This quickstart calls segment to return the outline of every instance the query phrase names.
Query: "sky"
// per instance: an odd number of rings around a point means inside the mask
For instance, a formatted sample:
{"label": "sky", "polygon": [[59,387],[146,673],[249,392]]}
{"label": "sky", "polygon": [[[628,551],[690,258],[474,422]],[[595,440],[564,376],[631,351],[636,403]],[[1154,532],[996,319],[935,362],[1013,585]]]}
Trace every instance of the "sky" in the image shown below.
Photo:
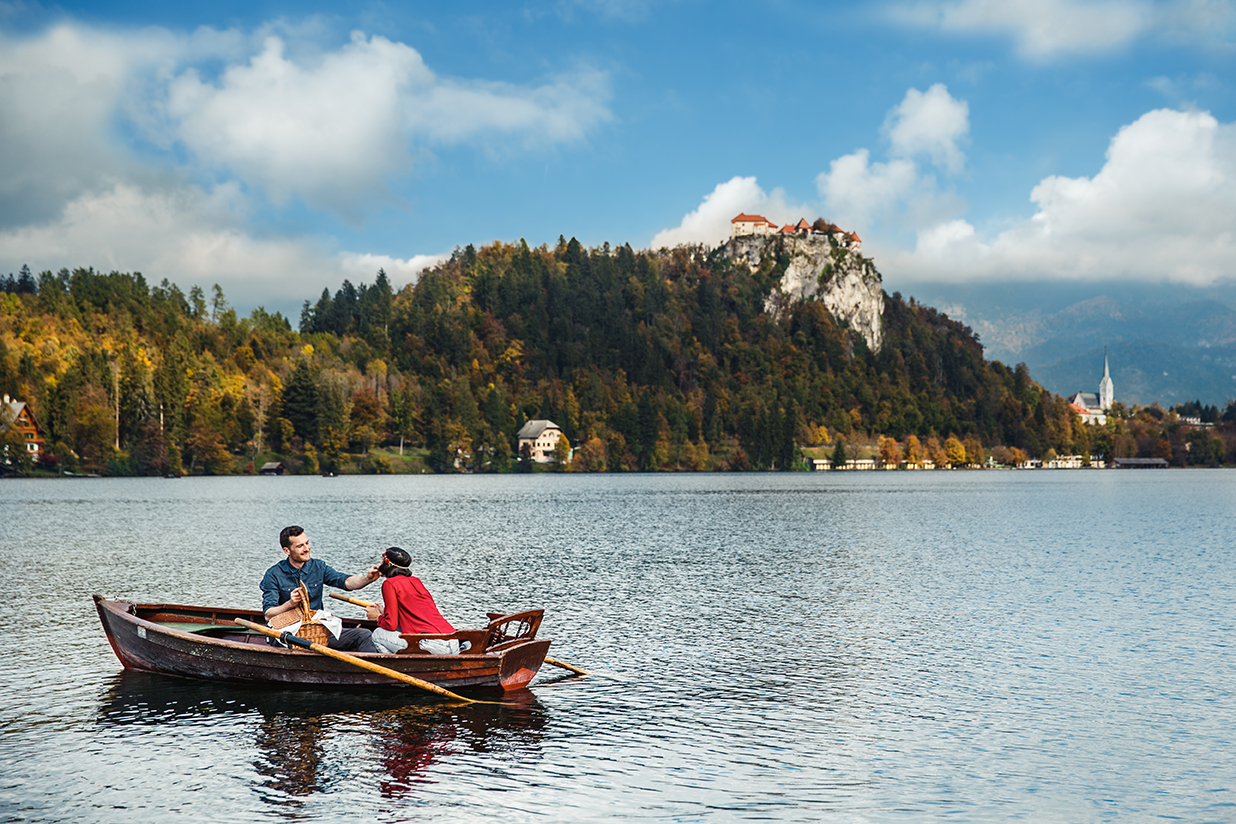
{"label": "sky", "polygon": [[759,213],[779,223],[823,217],[859,234],[890,292],[925,282],[1128,281],[1212,285],[1236,281],[1236,0],[895,0],[885,3],[704,2],[695,0],[582,0],[427,3],[214,2],[209,4],[69,2],[56,5],[0,0],[0,274],[82,267],[144,274],[148,282],[220,288],[242,316],[258,305],[298,318],[301,304],[344,282],[371,283],[381,267],[398,288],[458,248],[498,241],[554,245],[561,235],[592,247],[629,243],[635,249],[722,241],[738,212]]}

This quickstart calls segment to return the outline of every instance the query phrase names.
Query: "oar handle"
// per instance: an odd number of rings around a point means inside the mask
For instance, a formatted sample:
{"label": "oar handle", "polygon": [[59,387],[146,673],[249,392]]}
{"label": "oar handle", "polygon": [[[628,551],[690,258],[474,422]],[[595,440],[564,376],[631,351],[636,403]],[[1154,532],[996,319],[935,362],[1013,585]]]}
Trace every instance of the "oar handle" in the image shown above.
{"label": "oar handle", "polygon": [[362,607],[376,606],[376,604],[346,595],[331,591],[328,595],[339,600],[343,601]]}
{"label": "oar handle", "polygon": [[234,623],[289,644],[307,648],[319,654],[349,663],[360,668],[368,670],[451,699],[472,703],[496,703],[494,702],[482,702],[464,697],[431,683],[330,648],[324,645],[310,642],[285,631],[280,631],[240,618],[235,618]]}

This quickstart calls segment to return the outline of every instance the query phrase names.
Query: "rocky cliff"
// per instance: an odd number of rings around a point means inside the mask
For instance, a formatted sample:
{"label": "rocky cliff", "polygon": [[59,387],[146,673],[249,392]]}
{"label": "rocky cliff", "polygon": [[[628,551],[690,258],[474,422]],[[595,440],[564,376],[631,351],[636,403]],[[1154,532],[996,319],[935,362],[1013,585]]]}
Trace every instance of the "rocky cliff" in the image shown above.
{"label": "rocky cliff", "polygon": [[878,351],[881,346],[883,302],[882,280],[872,261],[839,243],[836,236],[816,235],[743,236],[731,239],[722,246],[732,259],[744,262],[754,270],[766,256],[784,252],[790,259],[779,284],[766,301],[766,310],[775,315],[783,312],[796,300],[817,300],[840,321],[845,321],[851,329],[862,335],[871,351]]}

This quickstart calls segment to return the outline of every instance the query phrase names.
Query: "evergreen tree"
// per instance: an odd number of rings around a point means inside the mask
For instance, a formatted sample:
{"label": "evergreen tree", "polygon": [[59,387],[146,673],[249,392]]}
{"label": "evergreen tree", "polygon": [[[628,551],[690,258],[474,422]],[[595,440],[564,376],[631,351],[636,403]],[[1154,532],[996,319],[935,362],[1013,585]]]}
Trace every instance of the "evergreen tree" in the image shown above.
{"label": "evergreen tree", "polygon": [[319,405],[318,388],[314,373],[307,359],[303,358],[297,361],[285,384],[281,398],[282,417],[291,422],[295,436],[307,442],[315,441],[317,434],[317,418]]}

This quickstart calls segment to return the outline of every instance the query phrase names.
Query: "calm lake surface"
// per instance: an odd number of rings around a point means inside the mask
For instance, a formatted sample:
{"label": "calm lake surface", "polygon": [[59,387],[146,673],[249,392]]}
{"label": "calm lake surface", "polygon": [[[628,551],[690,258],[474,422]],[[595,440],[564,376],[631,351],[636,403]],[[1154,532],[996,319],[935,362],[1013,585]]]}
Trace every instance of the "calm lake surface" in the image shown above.
{"label": "calm lake surface", "polygon": [[[1236,523],[1236,470],[590,476],[585,475],[12,480],[0,482],[0,572],[8,590],[0,601],[0,822],[798,821],[1236,821]],[[456,626],[482,626],[485,612],[543,607],[552,656],[595,672],[581,679],[549,667],[507,706],[451,706],[420,696],[245,689],[122,672],[102,633],[89,596],[257,608],[263,570],[281,558],[276,533],[289,522],[306,526],[316,555],[346,573],[363,570],[390,544],[409,549],[418,573]]]}

